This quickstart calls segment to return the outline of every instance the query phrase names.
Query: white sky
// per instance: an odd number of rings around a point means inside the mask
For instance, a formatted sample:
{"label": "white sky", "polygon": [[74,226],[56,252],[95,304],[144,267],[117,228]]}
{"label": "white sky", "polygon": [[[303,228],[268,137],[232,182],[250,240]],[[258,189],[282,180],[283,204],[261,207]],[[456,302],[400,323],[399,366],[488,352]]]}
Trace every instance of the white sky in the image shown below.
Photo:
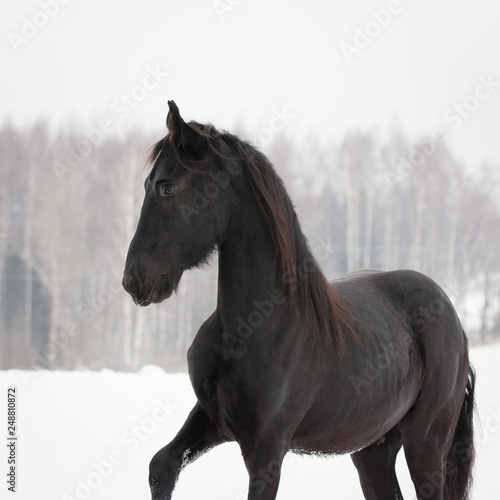
{"label": "white sky", "polygon": [[[268,126],[277,109],[293,115],[283,133],[301,138],[307,130],[338,140],[344,132],[354,129],[375,129],[383,133],[400,126],[413,140],[432,133],[439,126],[448,128],[447,142],[457,158],[473,169],[484,160],[500,165],[499,131],[500,101],[500,2],[493,0],[376,0],[297,1],[293,0],[141,0],[63,0],[25,1],[3,2],[0,22],[1,90],[0,122],[7,118],[21,125],[42,117],[56,125],[70,121],[84,131],[98,126],[104,117],[113,125],[113,131],[137,125],[162,134],[168,99],[175,99],[186,119],[211,122],[218,127],[231,130],[240,121],[256,133]],[[342,42],[353,45],[357,29],[365,30],[368,22],[369,43],[348,61],[341,48]],[[489,91],[483,87],[479,92],[481,99],[473,98],[480,76],[495,83]],[[376,21],[372,12],[390,8],[395,12],[387,24],[382,13]],[[465,102],[467,116],[459,116],[453,105]],[[148,69],[159,69],[158,82],[148,76]],[[121,96],[135,90],[135,98],[126,103]],[[43,13],[42,4],[49,11],[59,10],[49,16]]]}

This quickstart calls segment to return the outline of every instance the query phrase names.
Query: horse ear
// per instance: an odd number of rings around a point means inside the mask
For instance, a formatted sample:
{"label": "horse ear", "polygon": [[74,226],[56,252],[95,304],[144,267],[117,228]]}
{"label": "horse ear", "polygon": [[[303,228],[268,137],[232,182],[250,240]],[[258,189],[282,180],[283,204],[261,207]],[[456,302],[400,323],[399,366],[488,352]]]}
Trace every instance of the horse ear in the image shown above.
{"label": "horse ear", "polygon": [[193,148],[199,148],[200,146],[198,134],[184,121],[180,114],[178,107],[174,101],[168,101],[169,111],[167,116],[166,123],[170,135],[170,139],[176,148],[182,147],[187,150]]}

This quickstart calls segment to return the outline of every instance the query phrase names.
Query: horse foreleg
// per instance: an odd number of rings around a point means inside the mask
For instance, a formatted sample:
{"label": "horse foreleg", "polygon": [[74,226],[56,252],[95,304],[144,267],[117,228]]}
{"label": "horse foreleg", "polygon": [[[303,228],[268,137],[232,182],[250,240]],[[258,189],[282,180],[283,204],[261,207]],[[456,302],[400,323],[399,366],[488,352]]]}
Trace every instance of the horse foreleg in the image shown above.
{"label": "horse foreleg", "polygon": [[206,451],[223,442],[222,438],[199,404],[196,404],[180,431],[170,443],[155,454],[150,464],[149,482],[153,500],[170,500],[179,474],[183,467],[192,462]]}
{"label": "horse foreleg", "polygon": [[249,489],[248,500],[274,500],[277,494],[281,473],[281,468],[284,457],[289,448],[282,443],[271,438],[272,439],[261,439],[257,440],[249,447],[242,446],[243,455],[249,475]]}

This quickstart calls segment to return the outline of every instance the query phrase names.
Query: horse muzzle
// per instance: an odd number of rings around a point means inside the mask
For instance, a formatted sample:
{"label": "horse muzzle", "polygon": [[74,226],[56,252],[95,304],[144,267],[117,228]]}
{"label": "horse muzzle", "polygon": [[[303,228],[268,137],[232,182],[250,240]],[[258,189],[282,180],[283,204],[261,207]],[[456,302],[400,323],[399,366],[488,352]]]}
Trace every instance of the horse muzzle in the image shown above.
{"label": "horse muzzle", "polygon": [[141,280],[134,274],[125,274],[122,281],[122,284],[124,288],[131,296],[135,304],[140,306],[145,307],[153,303],[160,303],[168,298],[172,295],[174,288],[169,281],[167,272],[161,272],[152,280]]}

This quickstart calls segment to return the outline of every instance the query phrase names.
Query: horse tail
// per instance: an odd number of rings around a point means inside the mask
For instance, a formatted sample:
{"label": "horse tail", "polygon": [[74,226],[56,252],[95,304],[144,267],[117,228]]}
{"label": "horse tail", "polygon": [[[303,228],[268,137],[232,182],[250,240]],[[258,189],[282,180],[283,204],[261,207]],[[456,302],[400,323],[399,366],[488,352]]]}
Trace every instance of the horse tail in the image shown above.
{"label": "horse tail", "polygon": [[458,422],[454,433],[452,446],[447,457],[447,472],[446,481],[449,498],[451,500],[468,500],[472,483],[472,469],[474,461],[475,453],[473,438],[473,425],[475,378],[475,372],[471,365],[469,369],[468,377],[464,399],[460,412]]}

